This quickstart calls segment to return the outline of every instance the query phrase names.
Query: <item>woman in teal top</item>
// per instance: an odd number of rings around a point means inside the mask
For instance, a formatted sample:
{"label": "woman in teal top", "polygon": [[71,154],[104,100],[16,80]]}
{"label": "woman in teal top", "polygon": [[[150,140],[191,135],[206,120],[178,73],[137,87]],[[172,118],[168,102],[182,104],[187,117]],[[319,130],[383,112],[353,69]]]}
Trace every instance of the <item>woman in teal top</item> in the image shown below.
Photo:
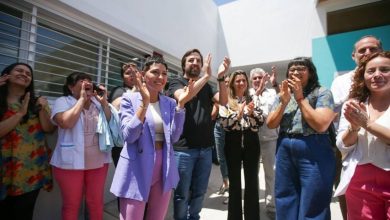
{"label": "woman in teal top", "polygon": [[335,173],[335,160],[329,135],[328,128],[335,116],[333,98],[330,91],[319,85],[315,66],[309,58],[300,57],[294,59],[288,64],[287,79],[281,83],[279,97],[273,106],[267,120],[268,128],[275,128],[280,125],[280,130],[277,147],[276,158],[275,182],[276,214],[277,219],[330,219],[330,204],[332,193],[332,186]]}

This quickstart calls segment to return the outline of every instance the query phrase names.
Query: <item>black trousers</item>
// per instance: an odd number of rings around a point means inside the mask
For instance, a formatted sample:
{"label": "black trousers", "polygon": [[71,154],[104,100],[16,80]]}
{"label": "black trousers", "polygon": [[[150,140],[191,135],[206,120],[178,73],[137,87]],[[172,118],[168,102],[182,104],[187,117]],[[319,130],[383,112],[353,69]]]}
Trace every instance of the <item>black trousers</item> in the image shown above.
{"label": "black trousers", "polygon": [[32,220],[34,211],[35,203],[37,198],[39,194],[40,189],[39,189],[17,196],[8,196],[3,200],[0,201],[0,213],[1,219],[14,220]]}
{"label": "black trousers", "polygon": [[259,200],[259,184],[258,175],[259,169],[260,147],[259,139],[257,133],[258,132],[246,131],[227,131],[225,137],[225,156],[226,158],[229,176],[229,193],[228,216],[228,220],[242,220],[242,209],[241,170],[241,166],[243,163],[245,184],[244,197],[244,216],[246,220],[256,220],[260,219]]}

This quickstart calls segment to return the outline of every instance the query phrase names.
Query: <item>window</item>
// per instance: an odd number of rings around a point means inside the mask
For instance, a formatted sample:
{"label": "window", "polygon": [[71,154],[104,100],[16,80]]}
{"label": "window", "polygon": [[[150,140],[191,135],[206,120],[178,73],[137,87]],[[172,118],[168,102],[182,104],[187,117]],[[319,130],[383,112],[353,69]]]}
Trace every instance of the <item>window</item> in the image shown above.
{"label": "window", "polygon": [[13,63],[18,61],[20,43],[21,39],[22,14],[21,12],[7,6],[0,4],[0,70],[3,70],[8,64]]}
{"label": "window", "polygon": [[36,75],[35,80],[36,91],[41,95],[50,96],[58,96],[62,94],[62,85],[64,84],[66,76],[75,71],[85,72],[91,75],[93,81],[97,81],[98,44],[57,30],[45,25],[38,23],[35,57],[35,71]]}
{"label": "window", "polygon": [[[123,64],[132,60],[136,62],[141,70],[144,61],[145,53],[128,46],[128,43],[116,41],[103,33],[99,33],[68,20],[65,20],[57,15],[36,7],[26,2],[15,4],[11,2],[8,5],[0,4],[0,70],[12,63],[17,62],[27,62],[32,65],[34,72],[34,83],[36,94],[54,98],[63,95],[62,88],[66,77],[71,73],[75,71],[85,72],[90,75],[94,82],[98,82],[105,85],[108,91],[111,91],[114,87],[123,85],[121,74]],[[169,66],[169,79],[177,76],[177,71],[171,70],[178,67]]]}

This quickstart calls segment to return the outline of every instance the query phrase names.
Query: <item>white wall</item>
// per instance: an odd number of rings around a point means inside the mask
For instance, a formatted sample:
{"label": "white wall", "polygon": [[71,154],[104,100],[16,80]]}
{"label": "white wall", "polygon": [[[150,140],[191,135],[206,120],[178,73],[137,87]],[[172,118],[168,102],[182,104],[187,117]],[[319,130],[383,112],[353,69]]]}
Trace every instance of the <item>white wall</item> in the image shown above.
{"label": "white wall", "polygon": [[283,60],[288,60],[296,56],[311,56],[311,41],[313,37],[325,36],[324,28],[322,28],[316,7],[316,1],[312,0],[296,0],[292,1],[280,0],[240,0],[221,6],[219,9],[228,50],[233,62],[233,66],[242,66],[260,63],[266,63]]}
{"label": "white wall", "polygon": [[137,43],[138,46],[149,52],[155,50],[163,54],[170,59],[175,59],[176,64],[180,65],[181,56],[189,49],[194,48],[200,49],[204,56],[210,51],[213,56],[213,66],[215,70],[224,55],[219,55],[217,50],[221,49],[226,51],[224,42],[217,41],[220,39],[218,29],[218,9],[212,0],[199,0],[195,1],[171,0],[166,1],[144,0],[114,0],[110,1],[104,0],[62,0],[58,1],[40,0],[30,2],[41,7],[66,16],[70,19],[74,19],[81,24],[86,24],[98,31],[112,32],[113,38],[118,38],[123,41],[130,39],[132,43]]}
{"label": "white wall", "polygon": [[326,13],[332,11],[348,8],[364,4],[371,3],[378,0],[329,0],[318,3],[318,0],[237,0],[219,7],[219,11],[222,23],[222,27],[226,42],[228,52],[232,60],[232,66],[237,67],[253,67],[257,64],[270,64],[277,65],[277,61],[286,61],[298,56],[312,56],[312,39],[326,36],[327,32]]}

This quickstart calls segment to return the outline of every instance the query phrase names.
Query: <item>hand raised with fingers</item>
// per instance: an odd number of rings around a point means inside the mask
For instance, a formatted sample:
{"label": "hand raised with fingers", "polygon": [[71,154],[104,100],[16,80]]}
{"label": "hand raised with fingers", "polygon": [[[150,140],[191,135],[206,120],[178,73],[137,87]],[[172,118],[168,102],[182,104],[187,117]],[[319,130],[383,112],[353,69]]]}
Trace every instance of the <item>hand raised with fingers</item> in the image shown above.
{"label": "hand raised with fingers", "polygon": [[205,74],[206,75],[210,77],[211,77],[212,73],[211,66],[211,61],[212,57],[210,53],[208,53],[208,54],[205,61],[203,66],[203,70]]}
{"label": "hand raised with fingers", "polygon": [[248,112],[248,115],[253,115],[254,109],[255,106],[253,101],[252,101],[246,105],[246,108]]}
{"label": "hand raised with fingers", "polygon": [[255,90],[257,96],[261,95],[265,88],[266,83],[269,78],[268,79],[268,74],[264,74],[264,75],[261,79],[259,85],[259,86],[256,90],[256,92]]}
{"label": "hand raised with fingers", "polygon": [[272,66],[271,68],[271,72],[270,77],[269,79],[272,85],[276,85],[277,83],[277,75],[276,66]]}
{"label": "hand raised with fingers", "polygon": [[288,84],[290,88],[294,94],[295,100],[299,100],[305,97],[303,95],[303,90],[301,80],[297,77],[293,75],[292,74],[292,79],[288,79]]}
{"label": "hand raised with fingers", "polygon": [[136,75],[136,83],[135,85],[139,92],[140,92],[144,106],[147,106],[150,102],[150,94],[143,77],[141,73],[139,72],[137,72]]}
{"label": "hand raised with fingers", "polygon": [[48,102],[46,98],[42,96],[39,96],[36,103],[37,104],[41,105],[43,107],[48,105]]}
{"label": "hand raised with fingers", "polygon": [[220,78],[221,78],[226,74],[229,69],[231,62],[231,60],[227,57],[225,55],[224,59],[220,65],[218,69],[218,73],[217,77]]}
{"label": "hand raised with fingers", "polygon": [[360,103],[356,100],[349,100],[346,102],[346,106],[344,111],[344,115],[346,119],[350,122],[351,126],[353,129],[357,128],[362,127],[366,128],[368,124],[369,118],[368,120],[368,115],[366,107],[364,103]]}
{"label": "hand raised with fingers", "polygon": [[179,108],[183,108],[186,103],[193,98],[193,89],[195,81],[191,79],[190,78],[188,85],[183,88],[184,91],[181,93],[178,99],[178,104]]}
{"label": "hand raised with fingers", "polygon": [[90,82],[84,81],[83,81],[81,85],[80,97],[78,98],[81,99],[84,103],[88,98],[88,97],[87,93],[85,89],[86,84]]}
{"label": "hand raised with fingers", "polygon": [[107,105],[108,104],[107,97],[107,92],[106,88],[102,85],[98,85],[98,87],[100,91],[99,93],[96,91],[94,91],[94,95],[97,100],[103,105]]}
{"label": "hand raised with fingers", "polygon": [[282,104],[288,104],[289,100],[290,102],[291,96],[289,86],[289,84],[287,80],[283,80],[281,84],[280,86],[279,84],[280,93],[279,91],[279,96],[281,100]]}
{"label": "hand raised with fingers", "polygon": [[9,79],[9,75],[8,74],[4,74],[6,75],[0,76],[0,86],[5,85],[8,79]]}
{"label": "hand raised with fingers", "polygon": [[238,119],[241,119],[244,113],[246,105],[246,101],[242,102],[244,103],[238,103]]}

